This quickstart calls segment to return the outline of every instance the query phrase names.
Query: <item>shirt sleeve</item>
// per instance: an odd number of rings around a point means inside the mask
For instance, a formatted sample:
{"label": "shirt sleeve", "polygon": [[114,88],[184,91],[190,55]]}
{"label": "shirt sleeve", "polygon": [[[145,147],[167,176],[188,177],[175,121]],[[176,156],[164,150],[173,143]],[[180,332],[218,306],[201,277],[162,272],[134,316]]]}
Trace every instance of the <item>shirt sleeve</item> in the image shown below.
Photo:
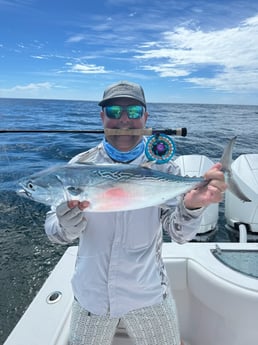
{"label": "shirt sleeve", "polygon": [[204,208],[194,210],[190,210],[185,207],[183,200],[183,195],[177,199],[174,200],[174,206],[171,202],[167,208],[162,208],[161,213],[161,219],[163,230],[169,234],[172,240],[180,244],[187,242],[193,239],[198,231],[201,223]]}
{"label": "shirt sleeve", "polygon": [[[161,209],[161,217],[162,227],[164,231],[168,233],[172,240],[180,244],[187,242],[193,239],[199,230],[202,219],[202,215],[205,209],[203,208],[192,210],[187,209],[184,204],[184,194],[166,203],[166,207]],[[176,175],[181,175],[180,169],[178,165],[177,166],[173,160],[166,167],[165,163],[164,166],[165,170]]]}

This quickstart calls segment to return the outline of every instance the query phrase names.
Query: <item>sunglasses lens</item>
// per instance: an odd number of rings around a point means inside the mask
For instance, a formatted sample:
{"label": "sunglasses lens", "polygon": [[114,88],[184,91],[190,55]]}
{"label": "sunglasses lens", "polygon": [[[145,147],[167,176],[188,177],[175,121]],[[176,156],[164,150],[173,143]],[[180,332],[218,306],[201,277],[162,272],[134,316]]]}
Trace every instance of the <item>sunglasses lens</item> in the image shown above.
{"label": "sunglasses lens", "polygon": [[111,118],[112,119],[120,119],[120,118],[122,114],[122,107],[118,106],[109,106],[105,107],[107,117]]}
{"label": "sunglasses lens", "polygon": [[132,119],[138,119],[142,117],[143,113],[143,107],[139,105],[131,105],[133,106],[128,106],[127,109],[127,113],[129,118]]}
{"label": "sunglasses lens", "polygon": [[143,107],[139,105],[133,105],[125,107],[119,106],[109,106],[105,107],[106,114],[108,118],[113,119],[120,119],[124,110],[125,112],[126,110],[128,118],[133,119],[138,119],[142,117],[143,113]]}

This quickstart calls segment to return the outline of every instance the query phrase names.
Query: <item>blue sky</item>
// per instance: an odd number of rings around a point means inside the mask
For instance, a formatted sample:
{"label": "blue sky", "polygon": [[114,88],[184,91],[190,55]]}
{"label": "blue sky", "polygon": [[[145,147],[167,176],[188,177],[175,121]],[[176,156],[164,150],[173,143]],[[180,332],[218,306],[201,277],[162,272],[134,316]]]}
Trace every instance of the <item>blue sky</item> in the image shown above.
{"label": "blue sky", "polygon": [[104,89],[108,84],[121,80],[128,80],[140,83],[144,88],[148,102],[246,104],[258,104],[258,0],[217,0],[213,1],[205,0],[88,0],[0,0],[0,97],[88,100],[100,100]]}

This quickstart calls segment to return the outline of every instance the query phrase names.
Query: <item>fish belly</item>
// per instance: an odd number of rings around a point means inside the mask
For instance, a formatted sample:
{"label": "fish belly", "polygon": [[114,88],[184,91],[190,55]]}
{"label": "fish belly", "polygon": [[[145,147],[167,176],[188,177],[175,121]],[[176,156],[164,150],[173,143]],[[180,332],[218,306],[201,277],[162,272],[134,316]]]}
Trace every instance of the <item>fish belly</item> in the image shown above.
{"label": "fish belly", "polygon": [[94,188],[89,194],[90,207],[85,210],[89,212],[109,212],[124,211],[149,207],[152,206],[159,206],[191,189],[192,183],[190,187],[188,184],[176,183],[171,186],[171,185],[167,183],[152,184],[136,183],[123,183],[101,188]]}

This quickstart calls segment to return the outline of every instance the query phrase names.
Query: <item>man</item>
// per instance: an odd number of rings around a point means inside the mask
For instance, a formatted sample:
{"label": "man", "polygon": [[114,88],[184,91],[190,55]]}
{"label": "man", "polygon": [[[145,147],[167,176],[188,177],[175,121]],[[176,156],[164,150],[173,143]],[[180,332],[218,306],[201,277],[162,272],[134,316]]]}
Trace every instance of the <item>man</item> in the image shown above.
{"label": "man", "polygon": [[[87,213],[88,200],[81,202],[74,200],[63,203],[48,213],[45,226],[46,232],[52,242],[63,243],[70,243],[77,238],[80,238],[76,266],[72,282],[75,299],[73,306],[70,336],[70,345],[111,345],[118,322],[122,321],[135,345],[181,345],[175,304],[169,288],[166,272],[161,256],[162,236],[162,228],[168,232],[173,240],[182,243],[192,240],[199,227],[204,206],[221,201],[226,186],[220,163],[216,163],[204,176],[210,181],[208,186],[193,190],[176,200],[171,200],[165,210],[158,206],[125,212]],[[124,81],[111,85],[104,92],[103,98],[99,105],[103,108],[100,114],[104,129],[144,129],[148,116],[144,92],[140,85]],[[73,158],[70,163],[78,162],[142,164],[147,161],[144,151],[146,140],[142,135],[114,135],[110,134],[96,147]],[[154,164],[153,168],[176,174],[181,173],[173,161],[163,164]]]}

